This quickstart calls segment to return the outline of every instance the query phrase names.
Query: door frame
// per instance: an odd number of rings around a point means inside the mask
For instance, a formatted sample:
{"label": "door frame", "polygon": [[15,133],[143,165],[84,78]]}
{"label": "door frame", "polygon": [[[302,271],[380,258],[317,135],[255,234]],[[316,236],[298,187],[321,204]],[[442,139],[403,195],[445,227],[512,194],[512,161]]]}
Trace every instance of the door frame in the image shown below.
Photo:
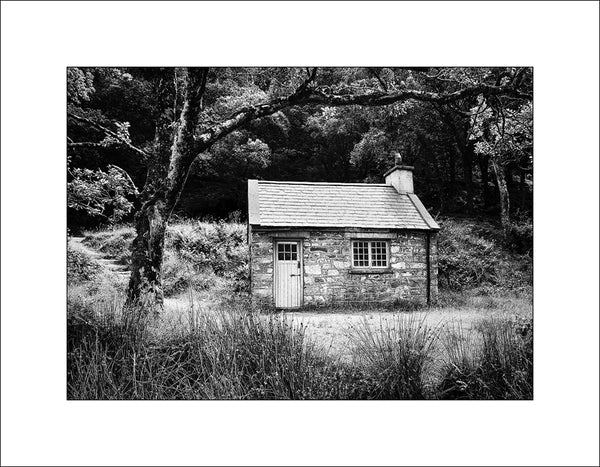
{"label": "door frame", "polygon": [[[273,282],[272,289],[273,303],[276,308],[285,309],[296,309],[302,307],[304,302],[304,275],[303,240],[302,238],[286,237],[273,237]],[[297,243],[298,247],[298,256],[300,263],[300,293],[299,291],[300,302],[297,307],[278,307],[276,303],[277,298],[276,294],[277,284],[277,243]]]}

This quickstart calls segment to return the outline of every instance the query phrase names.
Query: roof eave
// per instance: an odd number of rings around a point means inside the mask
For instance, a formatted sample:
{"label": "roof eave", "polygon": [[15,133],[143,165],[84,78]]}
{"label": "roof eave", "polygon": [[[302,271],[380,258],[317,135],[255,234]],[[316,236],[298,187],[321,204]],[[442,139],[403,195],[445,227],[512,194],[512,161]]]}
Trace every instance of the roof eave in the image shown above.
{"label": "roof eave", "polygon": [[425,231],[434,230],[438,230],[439,228],[416,226],[389,226],[357,225],[340,225],[318,224],[309,225],[307,224],[281,224],[283,223],[276,224],[272,223],[264,224],[256,224],[251,222],[250,225],[254,227],[265,228],[284,228],[307,229],[327,228],[334,229],[362,229],[385,230],[420,230]]}
{"label": "roof eave", "polygon": [[440,226],[437,223],[429,213],[418,197],[418,196],[413,193],[408,193],[409,198],[423,219],[424,222],[426,223],[430,230],[439,230]]}

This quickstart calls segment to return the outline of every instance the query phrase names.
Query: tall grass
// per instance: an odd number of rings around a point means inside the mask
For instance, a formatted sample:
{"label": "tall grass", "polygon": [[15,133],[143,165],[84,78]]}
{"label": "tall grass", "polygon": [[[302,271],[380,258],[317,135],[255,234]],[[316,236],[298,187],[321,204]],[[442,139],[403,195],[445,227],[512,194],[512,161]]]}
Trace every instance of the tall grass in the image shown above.
{"label": "tall grass", "polygon": [[439,329],[429,327],[426,323],[424,317],[416,318],[416,314],[403,314],[393,316],[380,324],[378,328],[371,327],[365,320],[362,325],[354,329],[351,338],[354,345],[353,353],[355,362],[366,376],[369,398],[384,399],[424,399],[430,391],[427,386],[426,376],[429,364],[433,361],[432,353],[434,345],[438,337]]}
{"label": "tall grass", "polygon": [[307,340],[302,327],[292,325],[274,315],[259,317],[240,309],[215,314],[196,316],[192,328],[157,334],[150,332],[151,326],[129,325],[123,316],[113,312],[109,320],[75,319],[69,324],[68,375],[68,397],[73,399],[286,399],[322,397],[317,388],[324,387],[320,382],[329,363]]}
{"label": "tall grass", "polygon": [[459,325],[444,335],[445,359],[442,369],[442,375],[438,393],[440,398],[447,399],[533,399],[533,329],[531,320],[510,321],[493,318],[481,321],[474,331],[467,332]]}
{"label": "tall grass", "polygon": [[289,322],[280,315],[255,313],[241,308],[189,315],[190,326],[156,330],[157,322],[132,322],[122,311],[118,302],[105,301],[95,312],[73,314],[68,321],[68,398],[73,399],[532,399],[532,345],[529,326],[518,327],[516,323],[497,320],[484,321],[475,330],[430,328],[411,314],[392,317],[388,323],[376,329],[365,324],[353,330],[353,363],[346,363],[325,352],[308,338],[304,326]]}

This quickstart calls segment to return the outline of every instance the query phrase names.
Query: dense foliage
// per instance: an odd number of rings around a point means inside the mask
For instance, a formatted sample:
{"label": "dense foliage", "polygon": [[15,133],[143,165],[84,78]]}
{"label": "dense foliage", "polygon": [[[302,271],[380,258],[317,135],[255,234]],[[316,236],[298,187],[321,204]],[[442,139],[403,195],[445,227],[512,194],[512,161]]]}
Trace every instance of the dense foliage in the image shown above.
{"label": "dense foliage", "polygon": [[67,279],[69,283],[73,283],[89,281],[95,278],[99,273],[100,267],[97,262],[96,262],[85,254],[69,247],[67,249]]}
{"label": "dense foliage", "polygon": [[475,289],[481,294],[495,294],[503,292],[530,292],[533,279],[531,250],[532,238],[531,223],[515,223],[508,239],[503,236],[499,228],[492,223],[482,220],[445,218],[440,219],[441,229],[438,235],[438,275],[440,289],[456,291]]}
{"label": "dense foliage", "polygon": [[[252,178],[319,181],[380,182],[383,173],[393,163],[389,151],[399,150],[407,163],[415,165],[415,189],[433,213],[447,214],[469,212],[496,214],[500,208],[500,193],[492,162],[498,164],[506,184],[512,213],[530,216],[532,205],[532,104],[526,99],[475,96],[448,105],[410,100],[379,107],[307,105],[286,108],[269,116],[254,120],[225,136],[195,160],[175,211],[186,216],[213,215],[222,218],[236,210],[246,213],[246,179]],[[157,112],[155,83],[161,69],[127,68],[69,68],[67,87],[69,112],[79,117],[68,119],[69,153],[69,227],[73,229],[131,218],[137,190],[144,186],[148,162],[144,156],[128,148],[128,142],[146,151],[153,145]],[[515,73],[511,68],[441,68],[419,69],[395,68],[322,68],[317,73],[318,88],[342,94],[352,92],[356,93],[393,92],[404,90],[452,92],[474,83],[504,84],[510,79],[519,80],[531,87],[531,70]],[[220,68],[210,70],[202,103],[203,122],[216,122],[247,106],[288,95],[305,79],[303,68]],[[113,167],[118,167],[131,176],[130,182]],[[92,188],[93,179],[99,181],[102,189]],[[181,100],[175,95],[173,113]]]}

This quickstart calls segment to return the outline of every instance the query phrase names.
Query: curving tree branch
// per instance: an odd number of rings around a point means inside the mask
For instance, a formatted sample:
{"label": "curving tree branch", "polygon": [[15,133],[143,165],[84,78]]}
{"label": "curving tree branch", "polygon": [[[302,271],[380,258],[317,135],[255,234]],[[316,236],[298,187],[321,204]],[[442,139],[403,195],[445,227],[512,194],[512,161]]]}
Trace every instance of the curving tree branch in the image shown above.
{"label": "curving tree branch", "polygon": [[[151,157],[148,153],[141,149],[135,146],[129,141],[119,135],[115,132],[92,120],[85,117],[79,116],[71,112],[68,112],[67,115],[72,118],[79,121],[86,123],[91,126],[103,132],[107,135],[117,140],[131,150],[146,158]],[[104,145],[100,143],[87,143],[88,142],[80,144],[76,143],[67,143],[72,147],[78,147],[76,146],[85,147],[83,146],[92,147],[99,147]],[[99,146],[92,146],[93,144],[97,144]]]}
{"label": "curving tree branch", "polygon": [[329,106],[347,106],[351,105],[372,106],[381,106],[409,100],[415,100],[439,104],[449,104],[470,97],[479,95],[490,96],[506,96],[532,100],[532,95],[509,85],[501,86],[494,86],[486,84],[479,84],[448,93],[429,92],[417,90],[404,90],[392,93],[376,92],[365,94],[335,94],[322,89],[309,88],[304,82],[299,89],[288,97],[275,100],[268,103],[256,105],[242,109],[232,115],[227,119],[203,131],[197,138],[199,152],[205,151],[215,142],[232,131],[252,120],[273,114],[287,107],[317,104]]}

